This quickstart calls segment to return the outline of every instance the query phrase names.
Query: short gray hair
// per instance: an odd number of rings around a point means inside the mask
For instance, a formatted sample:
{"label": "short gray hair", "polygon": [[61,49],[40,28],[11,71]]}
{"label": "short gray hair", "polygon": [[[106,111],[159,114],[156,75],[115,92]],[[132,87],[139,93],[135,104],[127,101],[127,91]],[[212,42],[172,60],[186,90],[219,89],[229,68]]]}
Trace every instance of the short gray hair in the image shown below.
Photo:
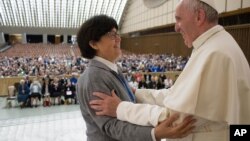
{"label": "short gray hair", "polygon": [[207,4],[199,0],[187,0],[189,1],[188,3],[188,7],[192,10],[196,11],[200,9],[203,9],[205,12],[206,17],[208,22],[213,23],[217,23],[218,21],[218,12],[213,8]]}

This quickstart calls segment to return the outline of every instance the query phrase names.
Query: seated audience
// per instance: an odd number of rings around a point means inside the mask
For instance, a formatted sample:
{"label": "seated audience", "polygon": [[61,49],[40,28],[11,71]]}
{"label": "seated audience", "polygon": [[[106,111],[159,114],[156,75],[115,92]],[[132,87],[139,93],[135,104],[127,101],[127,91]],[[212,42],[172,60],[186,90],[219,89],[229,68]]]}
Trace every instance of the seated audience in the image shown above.
{"label": "seated audience", "polygon": [[70,104],[75,103],[76,92],[76,88],[75,85],[74,85],[69,81],[71,80],[68,80],[65,86],[64,90],[64,94],[65,102],[66,104]]}
{"label": "seated audience", "polygon": [[25,84],[25,80],[23,78],[22,80],[21,78],[20,83],[18,87],[18,94],[17,98],[18,102],[19,103],[21,108],[25,107],[26,105],[27,107],[27,101],[29,97],[29,88],[27,84]]}
{"label": "seated audience", "polygon": [[54,105],[57,103],[59,106],[61,103],[61,98],[63,91],[63,86],[62,86],[60,82],[59,84],[59,79],[56,77],[55,77],[52,82],[50,86],[50,95],[52,102],[53,106]]}
{"label": "seated audience", "polygon": [[30,88],[30,93],[31,103],[31,107],[35,106],[36,108],[39,104],[39,100],[41,99],[41,92],[42,88],[40,83],[37,79],[33,79],[35,80],[31,83]]}

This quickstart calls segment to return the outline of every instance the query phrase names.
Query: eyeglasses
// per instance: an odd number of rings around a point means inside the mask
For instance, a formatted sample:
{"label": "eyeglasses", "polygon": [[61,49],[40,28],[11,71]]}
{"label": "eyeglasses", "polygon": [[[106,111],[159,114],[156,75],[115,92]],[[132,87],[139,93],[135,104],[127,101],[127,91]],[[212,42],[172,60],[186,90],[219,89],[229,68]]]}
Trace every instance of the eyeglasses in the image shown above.
{"label": "eyeglasses", "polygon": [[117,32],[111,31],[112,32],[107,32],[105,35],[109,37],[110,39],[114,40],[118,37],[120,37],[120,36]]}

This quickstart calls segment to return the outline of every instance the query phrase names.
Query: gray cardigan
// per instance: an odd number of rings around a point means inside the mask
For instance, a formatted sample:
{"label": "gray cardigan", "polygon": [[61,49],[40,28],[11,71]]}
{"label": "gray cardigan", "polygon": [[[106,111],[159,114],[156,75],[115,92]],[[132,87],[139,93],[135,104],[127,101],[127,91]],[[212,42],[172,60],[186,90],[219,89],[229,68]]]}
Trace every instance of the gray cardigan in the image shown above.
{"label": "gray cardigan", "polygon": [[98,99],[91,94],[97,91],[106,93],[110,94],[111,90],[115,90],[118,96],[122,100],[126,101],[130,101],[129,97],[126,90],[120,81],[116,78],[114,74],[111,73],[111,69],[102,63],[98,61],[94,60],[90,60],[89,65],[82,75],[79,77],[77,87],[77,94],[79,98],[81,112],[86,123],[87,129],[86,133],[88,141],[152,141],[151,132],[153,127],[141,126],[118,120],[115,118],[104,116],[96,116],[94,111],[89,106],[89,101],[93,99]]}

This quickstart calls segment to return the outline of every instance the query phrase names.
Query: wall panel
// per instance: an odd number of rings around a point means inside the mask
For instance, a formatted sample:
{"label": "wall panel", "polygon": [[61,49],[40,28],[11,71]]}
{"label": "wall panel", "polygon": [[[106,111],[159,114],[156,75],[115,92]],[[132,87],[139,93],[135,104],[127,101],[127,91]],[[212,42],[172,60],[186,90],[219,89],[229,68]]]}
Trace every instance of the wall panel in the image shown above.
{"label": "wall panel", "polygon": [[242,25],[234,26],[226,28],[226,29],[235,39],[241,48],[246,57],[248,61],[249,64],[250,62],[250,37],[249,39],[250,35],[250,24],[246,24],[248,25]]}
{"label": "wall panel", "polygon": [[250,0],[243,0],[243,4],[242,8],[245,8],[250,7]]}
{"label": "wall panel", "polygon": [[241,0],[238,0],[237,2],[234,0],[227,0],[227,6],[226,4],[227,8],[226,6],[227,11],[231,11],[236,10],[241,8]]}
{"label": "wall panel", "polygon": [[130,38],[122,38],[121,47],[125,50],[136,53],[145,53],[164,54],[170,54],[175,53],[173,54],[178,55],[189,56],[191,52],[191,49],[189,49],[185,46],[182,38],[180,34],[176,33],[170,33],[168,34],[162,34],[147,36],[138,37]]}

